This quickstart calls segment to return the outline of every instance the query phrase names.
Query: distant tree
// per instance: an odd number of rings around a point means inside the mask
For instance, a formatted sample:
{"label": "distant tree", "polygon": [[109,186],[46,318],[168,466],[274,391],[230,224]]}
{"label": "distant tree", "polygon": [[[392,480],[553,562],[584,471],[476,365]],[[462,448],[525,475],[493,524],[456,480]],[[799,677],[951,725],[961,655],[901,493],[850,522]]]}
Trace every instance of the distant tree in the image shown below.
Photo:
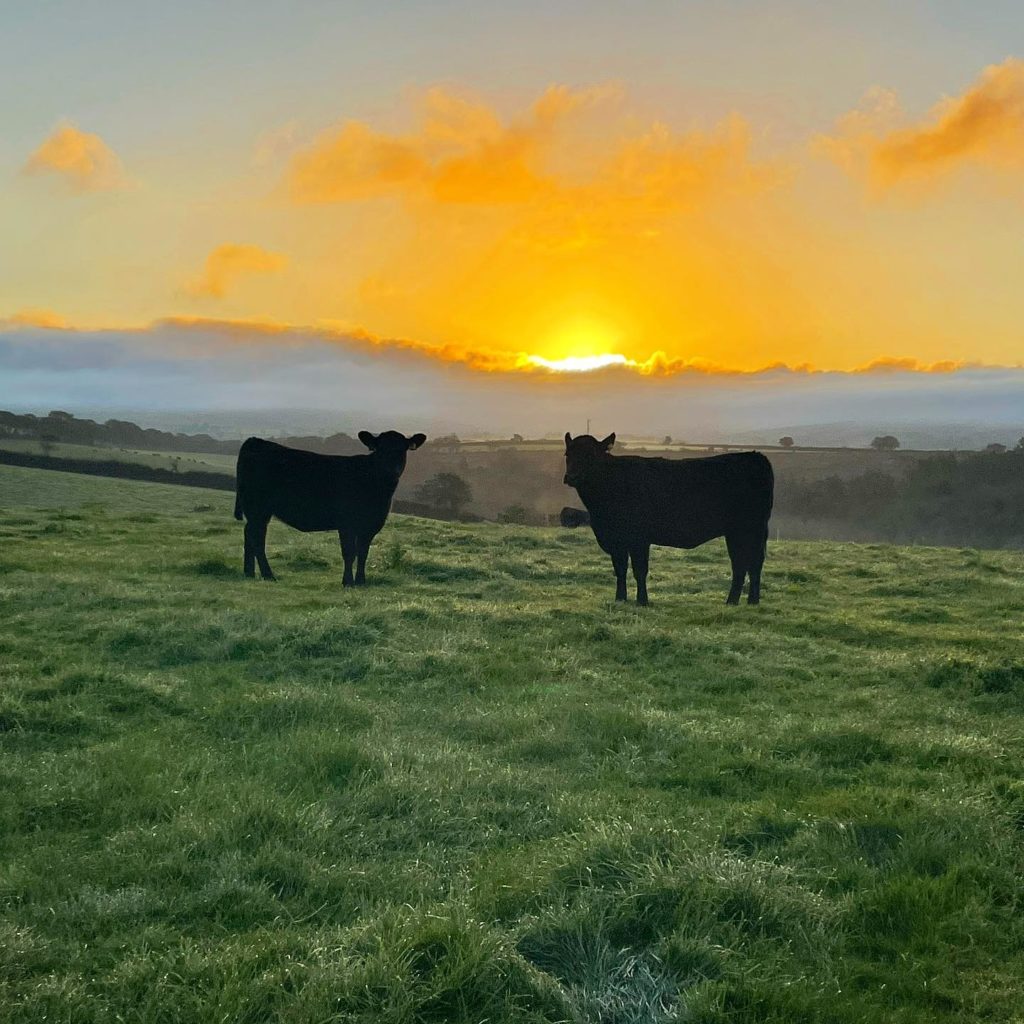
{"label": "distant tree", "polygon": [[472,490],[469,484],[458,474],[443,472],[435,475],[419,486],[415,493],[416,499],[455,516],[461,509],[472,501]]}
{"label": "distant tree", "polygon": [[524,439],[522,435],[518,433],[514,433],[511,439],[513,443],[520,443],[524,441]]}
{"label": "distant tree", "polygon": [[665,446],[668,446],[672,444],[672,438],[669,434],[664,436],[662,444]]}
{"label": "distant tree", "polygon": [[40,448],[44,456],[49,456],[53,453],[57,439],[53,434],[42,434],[39,439]]}
{"label": "distant tree", "polygon": [[51,410],[48,414],[47,418],[51,419],[70,420],[74,418],[73,414],[69,412],[61,410]]}
{"label": "distant tree", "polygon": [[900,447],[900,443],[899,439],[892,435],[885,435],[881,436],[876,436],[871,442],[871,447],[878,451],[894,451]]}
{"label": "distant tree", "polygon": [[794,446],[795,442],[793,437],[788,435],[780,438],[778,443],[781,447],[786,448],[791,448]]}
{"label": "distant tree", "polygon": [[520,504],[511,504],[501,511],[497,518],[499,523],[522,525],[540,525],[542,518],[539,513]]}
{"label": "distant tree", "polygon": [[991,454],[999,454],[1007,452],[1007,446],[1001,443],[995,442],[996,443],[991,443],[985,446],[984,451]]}
{"label": "distant tree", "polygon": [[1015,446],[1015,451],[1024,451],[1024,437],[1021,437],[1017,442]]}

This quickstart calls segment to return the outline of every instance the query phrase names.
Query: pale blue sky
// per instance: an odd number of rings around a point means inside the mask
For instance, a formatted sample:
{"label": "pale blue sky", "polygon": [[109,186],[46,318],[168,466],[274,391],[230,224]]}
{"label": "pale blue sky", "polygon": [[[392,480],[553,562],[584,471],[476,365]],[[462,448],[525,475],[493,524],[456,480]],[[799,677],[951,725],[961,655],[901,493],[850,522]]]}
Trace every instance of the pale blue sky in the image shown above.
{"label": "pale blue sky", "polygon": [[292,118],[316,128],[346,116],[370,117],[391,110],[403,89],[451,80],[517,106],[553,80],[578,85],[619,78],[636,94],[685,121],[693,113],[713,118],[738,106],[782,122],[780,131],[822,130],[874,84],[896,88],[910,108],[925,108],[940,94],[964,88],[983,66],[1009,57],[1024,39],[1024,6],[1011,2],[815,3],[811,2],[571,3],[432,3],[220,2],[3,2],[0,6],[0,90],[4,130],[0,137],[0,160],[16,166],[54,123],[65,117],[91,126],[113,145],[163,153],[198,137],[231,145]]}

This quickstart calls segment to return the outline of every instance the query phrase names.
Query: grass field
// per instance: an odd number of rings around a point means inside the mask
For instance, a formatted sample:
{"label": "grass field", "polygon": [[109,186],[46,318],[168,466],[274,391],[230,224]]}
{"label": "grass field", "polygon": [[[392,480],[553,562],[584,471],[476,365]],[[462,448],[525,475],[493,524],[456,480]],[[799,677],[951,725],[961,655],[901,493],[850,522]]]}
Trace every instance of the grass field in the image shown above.
{"label": "grass field", "polygon": [[[134,449],[53,442],[45,446],[45,454],[60,458],[137,463],[151,467],[184,472],[191,470],[234,473],[237,457],[233,455],[210,453],[163,451],[155,452],[142,449]],[[36,440],[2,437],[0,441],[0,449],[35,455],[44,454],[44,447]]]}
{"label": "grass field", "polygon": [[653,553],[650,609],[613,605],[611,572],[588,532],[455,525],[393,516],[371,554],[369,587],[342,591],[336,539],[271,526],[269,551],[279,584],[241,579],[241,535],[228,494],[0,467],[0,1020],[7,1022],[467,1022],[585,1022],[589,1024],[1020,1021],[1024,997],[1024,636],[1024,557],[1020,553],[803,543],[772,546],[760,608],[723,606],[729,573],[723,545]]}

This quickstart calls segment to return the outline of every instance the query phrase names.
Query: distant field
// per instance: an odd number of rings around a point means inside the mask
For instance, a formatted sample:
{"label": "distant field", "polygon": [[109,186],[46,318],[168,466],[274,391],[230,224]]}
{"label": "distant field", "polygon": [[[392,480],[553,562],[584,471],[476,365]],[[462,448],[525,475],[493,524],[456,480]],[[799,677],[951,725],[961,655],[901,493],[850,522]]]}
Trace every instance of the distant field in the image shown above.
{"label": "distant field", "polygon": [[1024,556],[1018,553],[785,542],[771,547],[762,606],[725,608],[728,563],[721,543],[688,553],[654,550],[650,609],[610,604],[611,573],[588,531],[466,526],[393,516],[370,556],[370,587],[342,591],[336,538],[271,526],[269,552],[279,584],[241,579],[241,535],[229,494],[0,466],[0,1021],[365,1023],[765,1024],[1018,1021],[1024,1000],[1024,634]]}
{"label": "distant field", "polygon": [[185,514],[197,506],[225,508],[230,516],[233,511],[233,495],[208,490],[156,483],[113,479],[80,474],[0,465],[0,508],[65,509],[78,510],[85,506],[96,506],[96,510],[115,513],[138,512],[162,512]]}
{"label": "distant field", "polygon": [[[205,453],[164,451],[153,452],[142,449],[128,449],[113,447],[58,443],[54,442],[46,447],[46,453],[56,457],[89,460],[112,460],[136,463],[169,470],[177,467],[180,471],[201,470],[234,471],[237,456]],[[0,449],[37,454],[44,453],[39,441],[4,437],[0,441]]]}

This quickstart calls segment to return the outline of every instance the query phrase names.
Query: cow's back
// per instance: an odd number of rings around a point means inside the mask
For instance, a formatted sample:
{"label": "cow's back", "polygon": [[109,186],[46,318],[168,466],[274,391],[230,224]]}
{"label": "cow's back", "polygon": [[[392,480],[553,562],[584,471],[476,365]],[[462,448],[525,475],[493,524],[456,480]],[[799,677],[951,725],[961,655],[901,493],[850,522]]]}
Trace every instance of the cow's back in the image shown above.
{"label": "cow's back", "polygon": [[676,460],[630,456],[613,457],[604,464],[598,485],[583,496],[599,540],[602,533],[667,546],[694,547],[718,536],[763,529],[770,515],[773,498],[773,473],[768,459],[758,452],[743,452],[698,459]]}
{"label": "cow's back", "polygon": [[237,467],[237,483],[239,503],[246,516],[275,517],[302,531],[332,530],[351,524],[372,524],[386,517],[391,494],[384,494],[372,478],[368,456],[330,456],[291,448],[253,436],[245,441],[239,451]]}

